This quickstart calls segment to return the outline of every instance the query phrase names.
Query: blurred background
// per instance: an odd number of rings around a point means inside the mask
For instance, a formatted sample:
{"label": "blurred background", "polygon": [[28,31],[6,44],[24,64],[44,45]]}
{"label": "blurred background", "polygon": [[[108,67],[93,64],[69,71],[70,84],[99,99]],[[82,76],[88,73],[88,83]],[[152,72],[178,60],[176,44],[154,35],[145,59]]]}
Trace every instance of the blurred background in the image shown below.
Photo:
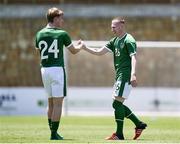
{"label": "blurred background", "polygon": [[[138,47],[138,57],[137,74],[139,86],[132,91],[130,97],[125,103],[139,114],[167,114],[165,115],[179,114],[180,106],[180,36],[180,0],[86,0],[88,1],[80,0],[0,0],[0,115],[23,115],[46,114],[47,98],[42,85],[39,62],[39,55],[35,50],[35,44],[34,40],[36,32],[46,25],[46,20],[45,15],[48,9],[53,6],[57,7],[63,10],[65,14],[65,21],[64,28],[70,35],[74,41],[81,39],[88,41],[90,46],[98,47],[106,43],[113,35],[111,32],[111,18],[118,16],[125,16],[127,24],[127,32],[132,34],[137,41]],[[100,57],[92,55],[86,52],[82,51],[76,55],[72,55],[67,51],[65,51],[68,86],[68,96],[65,100],[64,107],[64,115],[112,115],[113,113],[111,106],[112,100],[111,96],[113,91],[112,87],[114,83],[114,71],[112,55],[108,54]]]}

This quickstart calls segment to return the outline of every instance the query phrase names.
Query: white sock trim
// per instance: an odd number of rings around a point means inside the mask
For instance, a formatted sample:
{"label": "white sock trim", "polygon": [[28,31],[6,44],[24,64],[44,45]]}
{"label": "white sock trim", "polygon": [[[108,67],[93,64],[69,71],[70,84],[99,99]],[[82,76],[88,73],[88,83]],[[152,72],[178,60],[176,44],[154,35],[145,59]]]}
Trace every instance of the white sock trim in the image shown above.
{"label": "white sock trim", "polygon": [[126,115],[127,118],[134,113],[131,112],[127,117]]}
{"label": "white sock trim", "polygon": [[118,121],[122,121],[123,122],[125,120],[117,119],[115,120]]}

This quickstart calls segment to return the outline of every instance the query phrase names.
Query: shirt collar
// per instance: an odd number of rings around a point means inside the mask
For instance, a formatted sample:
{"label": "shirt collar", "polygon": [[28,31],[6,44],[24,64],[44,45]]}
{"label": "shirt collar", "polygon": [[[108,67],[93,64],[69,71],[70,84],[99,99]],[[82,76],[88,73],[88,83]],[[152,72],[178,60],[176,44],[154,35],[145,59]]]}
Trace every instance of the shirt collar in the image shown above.
{"label": "shirt collar", "polygon": [[127,34],[126,32],[122,37],[119,37],[120,40],[124,38]]}

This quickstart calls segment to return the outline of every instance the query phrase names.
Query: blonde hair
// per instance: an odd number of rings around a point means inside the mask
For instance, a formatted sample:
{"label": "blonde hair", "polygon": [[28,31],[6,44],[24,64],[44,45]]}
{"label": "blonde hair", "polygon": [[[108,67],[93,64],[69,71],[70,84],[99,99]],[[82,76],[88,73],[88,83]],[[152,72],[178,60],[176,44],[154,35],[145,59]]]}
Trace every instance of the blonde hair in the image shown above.
{"label": "blonde hair", "polygon": [[49,22],[53,22],[54,17],[60,16],[64,14],[63,11],[55,7],[48,9],[48,11],[46,15],[47,21]]}
{"label": "blonde hair", "polygon": [[122,17],[115,17],[115,19],[114,17],[112,21],[117,20],[119,22],[124,24],[125,23],[125,19]]}

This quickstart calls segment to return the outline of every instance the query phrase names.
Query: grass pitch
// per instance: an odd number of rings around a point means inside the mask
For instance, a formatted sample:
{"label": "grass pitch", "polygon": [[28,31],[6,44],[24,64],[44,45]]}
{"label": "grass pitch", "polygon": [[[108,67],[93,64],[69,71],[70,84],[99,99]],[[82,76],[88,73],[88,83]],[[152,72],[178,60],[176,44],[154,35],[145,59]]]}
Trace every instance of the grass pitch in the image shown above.
{"label": "grass pitch", "polygon": [[180,143],[180,117],[142,117],[140,118],[148,124],[147,129],[143,133],[141,137],[137,140],[132,140],[134,133],[134,127],[133,123],[129,120],[125,119],[124,131],[124,135],[127,140],[121,141],[108,141],[104,140],[105,137],[111,135],[115,129],[115,125],[114,118],[109,116],[105,117],[89,117],[71,116],[63,117],[60,125],[59,132],[64,136],[65,140],[61,141],[50,141],[49,138],[50,132],[47,124],[47,120],[45,116],[35,116],[31,117],[19,116],[20,117],[14,116],[0,116],[0,143]]}

